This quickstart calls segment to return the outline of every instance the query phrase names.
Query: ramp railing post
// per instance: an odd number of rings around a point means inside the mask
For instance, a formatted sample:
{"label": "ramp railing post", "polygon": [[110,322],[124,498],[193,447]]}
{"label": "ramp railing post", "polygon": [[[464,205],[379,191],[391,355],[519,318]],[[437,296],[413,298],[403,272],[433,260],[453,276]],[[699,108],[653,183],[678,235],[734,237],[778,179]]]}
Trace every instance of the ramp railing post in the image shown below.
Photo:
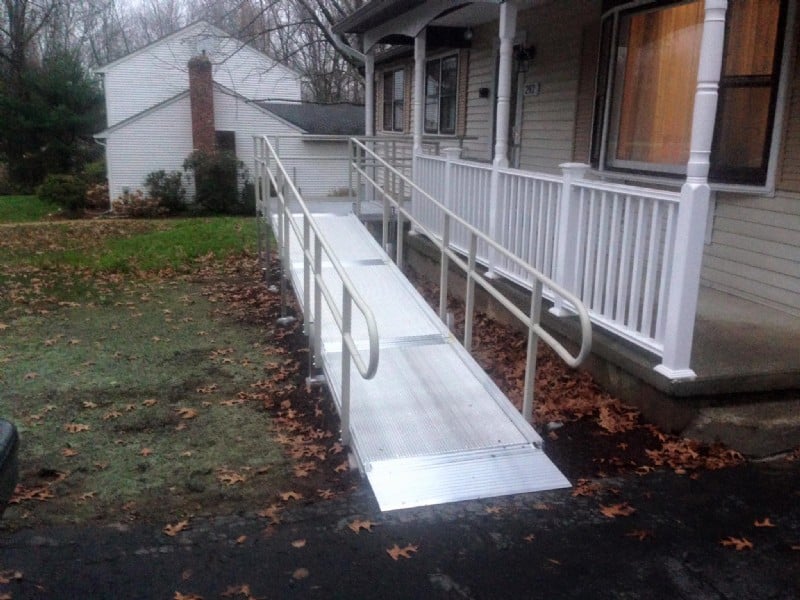
{"label": "ramp railing post", "polygon": [[[554,280],[572,293],[578,293],[577,252],[576,236],[578,231],[579,209],[578,189],[574,185],[583,178],[590,165],[579,163],[565,163],[560,165],[563,175],[563,181],[559,200],[556,245],[556,252],[554,268]],[[550,312],[557,316],[566,316],[570,314],[565,308],[561,297],[557,297]]]}
{"label": "ramp railing post", "polygon": [[352,308],[351,303],[351,296],[349,291],[344,285],[342,296],[342,353],[341,392],[341,436],[343,444],[349,444],[350,440],[350,384],[351,356],[349,346],[347,342],[351,335]]}
{"label": "ramp railing post", "polygon": [[465,299],[465,321],[464,340],[463,345],[468,352],[471,352],[473,324],[474,301],[475,289],[475,281],[474,277],[476,264],[477,244],[477,237],[475,233],[471,231],[470,241]]}
{"label": "ramp railing post", "polygon": [[535,277],[532,287],[531,305],[529,317],[527,348],[526,367],[523,394],[523,406],[522,413],[526,421],[530,422],[532,418],[537,357],[538,343],[539,336],[537,335],[536,329],[540,324],[543,289],[543,282],[539,279]]}
{"label": "ramp railing post", "polygon": [[319,241],[315,237],[314,252],[314,300],[313,319],[314,323],[312,331],[313,333],[313,347],[314,365],[318,367],[321,365],[321,346],[322,310],[322,288],[321,283],[317,280],[322,278],[322,246]]}
{"label": "ramp railing post", "polygon": [[448,254],[450,235],[450,215],[446,212],[444,216],[442,238],[440,282],[439,317],[443,322],[447,322],[447,306],[448,284],[449,258]]}
{"label": "ramp railing post", "polygon": [[304,284],[303,295],[303,307],[306,312],[306,317],[303,321],[303,333],[309,336],[309,325],[308,310],[310,298],[311,265],[309,260],[310,246],[310,223],[308,219],[304,218],[303,225],[303,262],[304,266],[303,277]]}

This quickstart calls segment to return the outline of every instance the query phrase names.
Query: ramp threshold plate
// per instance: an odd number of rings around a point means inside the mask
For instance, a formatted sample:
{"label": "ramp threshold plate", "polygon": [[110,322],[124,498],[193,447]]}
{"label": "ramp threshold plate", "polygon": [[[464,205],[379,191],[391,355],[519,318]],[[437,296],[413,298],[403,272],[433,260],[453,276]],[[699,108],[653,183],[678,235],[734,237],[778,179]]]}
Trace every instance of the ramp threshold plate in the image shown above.
{"label": "ramp threshold plate", "polygon": [[[373,312],[377,322],[381,346],[378,372],[372,380],[363,380],[353,368],[351,375],[351,447],[368,479],[382,511],[570,487],[569,483],[541,450],[542,439],[453,336],[354,215],[315,214],[316,223]],[[324,302],[321,313],[322,365],[338,407],[341,378],[341,337]],[[297,296],[302,304],[303,269],[301,245],[294,235],[290,245],[291,280]],[[366,325],[357,310],[353,311],[353,338],[359,347],[367,348]],[[323,265],[323,276],[335,298],[341,299],[341,283],[332,267]],[[310,307],[302,307],[307,319],[315,320]]]}

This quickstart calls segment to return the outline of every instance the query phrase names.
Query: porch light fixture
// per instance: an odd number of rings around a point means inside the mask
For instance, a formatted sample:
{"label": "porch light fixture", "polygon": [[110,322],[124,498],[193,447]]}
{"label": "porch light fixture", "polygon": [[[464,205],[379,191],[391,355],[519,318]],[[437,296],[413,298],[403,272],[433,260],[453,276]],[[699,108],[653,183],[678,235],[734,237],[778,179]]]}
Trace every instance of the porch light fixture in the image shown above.
{"label": "porch light fixture", "polygon": [[536,52],[535,46],[524,47],[520,46],[515,49],[515,58],[517,62],[519,72],[525,73],[529,70],[530,62],[534,59]]}

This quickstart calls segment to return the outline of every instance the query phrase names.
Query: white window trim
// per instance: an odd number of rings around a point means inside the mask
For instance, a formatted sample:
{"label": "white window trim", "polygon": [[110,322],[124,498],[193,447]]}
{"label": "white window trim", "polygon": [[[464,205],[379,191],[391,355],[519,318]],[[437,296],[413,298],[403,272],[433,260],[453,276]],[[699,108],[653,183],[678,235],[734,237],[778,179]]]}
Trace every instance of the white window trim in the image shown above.
{"label": "white window trim", "polygon": [[[733,184],[716,182],[708,182],[713,191],[751,194],[770,196],[775,196],[781,144],[784,131],[786,110],[789,99],[792,54],[795,42],[795,21],[797,13],[797,0],[788,0],[783,46],[772,133],[765,185]],[[599,159],[599,167],[590,171],[600,178],[617,181],[628,181],[674,188],[678,188],[684,183],[683,179],[666,175],[629,173],[606,167],[609,144],[609,131],[611,119],[611,97],[613,93],[614,73],[610,73],[607,84],[606,99],[603,114],[602,138]],[[612,38],[616,44],[618,33],[619,13],[625,11],[654,3],[654,0],[638,0],[613,8],[601,16],[601,21],[613,15]],[[685,165],[674,174],[685,176]],[[623,166],[617,161],[618,168],[638,168],[635,166]],[[611,68],[615,69],[616,57],[614,53]],[[794,60],[800,60],[800,54]]]}

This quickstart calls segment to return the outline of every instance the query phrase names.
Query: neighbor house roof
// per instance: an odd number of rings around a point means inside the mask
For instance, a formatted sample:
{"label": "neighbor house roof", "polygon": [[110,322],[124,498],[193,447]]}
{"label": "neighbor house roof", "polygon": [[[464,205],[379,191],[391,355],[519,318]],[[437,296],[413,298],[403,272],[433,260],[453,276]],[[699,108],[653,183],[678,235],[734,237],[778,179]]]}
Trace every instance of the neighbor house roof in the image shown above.
{"label": "neighbor house roof", "polygon": [[[155,46],[191,33],[192,30],[204,31],[212,33],[215,37],[222,38],[238,39],[219,28],[203,20],[199,20],[131,52],[109,63],[94,69],[94,73],[105,73],[114,68],[118,65],[150,49]],[[299,75],[299,72],[286,64],[280,63],[270,56],[243,42],[238,40],[242,47],[262,55],[272,62],[290,72]]]}
{"label": "neighbor house roof", "polygon": [[334,104],[300,103],[284,103],[257,101],[256,104],[310,134],[319,135],[363,135],[365,130],[365,106],[346,103]]}
{"label": "neighbor house roof", "polygon": [[[100,132],[92,136],[97,139],[104,139],[116,131],[122,129],[148,115],[158,111],[175,102],[189,96],[189,90],[187,89],[175,95],[170,98],[144,110]],[[255,102],[250,100],[238,93],[214,81],[214,88],[218,91],[236,98],[244,102],[252,105],[262,112],[271,114],[271,116],[276,117],[292,127],[301,131],[305,131],[305,129],[292,121],[284,117],[277,112],[270,110],[267,105],[273,103],[259,102]],[[362,111],[363,116],[363,107],[361,107]]]}

